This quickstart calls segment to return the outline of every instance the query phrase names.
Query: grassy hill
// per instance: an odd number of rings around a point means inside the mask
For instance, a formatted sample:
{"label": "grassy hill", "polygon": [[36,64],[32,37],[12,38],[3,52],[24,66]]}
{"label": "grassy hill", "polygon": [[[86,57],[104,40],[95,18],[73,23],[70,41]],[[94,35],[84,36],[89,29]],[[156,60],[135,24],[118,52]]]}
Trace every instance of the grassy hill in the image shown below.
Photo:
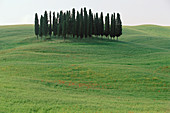
{"label": "grassy hill", "polygon": [[75,113],[111,113],[120,112],[135,113],[139,112],[160,113],[170,112],[170,85],[170,27],[157,26],[153,25],[131,26],[125,26],[123,30],[124,33],[119,42],[108,40],[102,40],[98,38],[90,39],[68,39],[64,42],[62,38],[53,38],[51,41],[37,40],[33,32],[33,25],[22,25],[20,26],[1,26],[0,29],[0,113],[12,112],[25,113],[35,112],[44,113],[48,112]]}

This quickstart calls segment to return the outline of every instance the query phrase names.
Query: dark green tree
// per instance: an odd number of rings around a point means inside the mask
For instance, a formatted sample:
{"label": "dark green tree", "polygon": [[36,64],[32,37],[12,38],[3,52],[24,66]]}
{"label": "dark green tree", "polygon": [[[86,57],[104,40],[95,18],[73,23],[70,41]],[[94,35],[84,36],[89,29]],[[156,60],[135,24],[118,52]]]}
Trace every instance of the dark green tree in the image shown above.
{"label": "dark green tree", "polygon": [[56,21],[55,12],[53,12],[53,28],[52,32],[53,30],[53,36],[54,34],[54,28]]}
{"label": "dark green tree", "polygon": [[100,35],[100,31],[99,30],[100,26],[99,21],[98,13],[96,13],[95,20],[95,35],[98,35],[96,36]]}
{"label": "dark green tree", "polygon": [[66,34],[70,35],[72,31],[73,27],[72,29],[71,15],[71,12],[69,11],[67,11],[65,21],[66,19]]}
{"label": "dark green tree", "polygon": [[50,21],[49,30],[49,34],[51,38],[52,32],[52,27],[51,23],[52,25],[51,16],[51,10],[49,14]]}
{"label": "dark green tree", "polygon": [[87,26],[88,20],[88,16],[86,8],[84,8],[84,28],[83,26],[85,38],[87,38],[87,29],[88,31]]}
{"label": "dark green tree", "polygon": [[41,14],[40,23],[40,29],[39,34],[42,39],[43,33],[43,16]]}
{"label": "dark green tree", "polygon": [[58,35],[61,36],[62,34],[62,28],[64,16],[63,17],[63,13],[64,12],[60,11],[59,18],[59,22]]}
{"label": "dark green tree", "polygon": [[80,38],[83,38],[84,32],[84,26],[83,13],[83,9],[81,7],[80,20],[80,26],[79,30]]}
{"label": "dark green tree", "polygon": [[48,15],[46,10],[44,14],[43,25],[43,30],[44,28],[43,33],[46,37],[48,34]]}
{"label": "dark green tree", "polygon": [[75,37],[76,33],[76,26],[75,13],[75,9],[73,7],[72,12],[72,31],[73,39]]}
{"label": "dark green tree", "polygon": [[103,36],[104,34],[104,25],[103,16],[103,12],[101,12],[100,21],[100,35]]}
{"label": "dark green tree", "polygon": [[93,15],[91,9],[89,11],[89,24],[88,22],[89,26],[89,37],[93,36],[92,35],[93,27]]}
{"label": "dark green tree", "polygon": [[56,38],[57,32],[57,23],[58,25],[57,20],[55,16],[55,12],[53,12],[53,34]]}
{"label": "dark green tree", "polygon": [[119,38],[122,34],[122,22],[120,18],[120,14],[118,13],[117,12],[116,25],[116,34],[115,34],[117,38],[118,41],[118,36]]}
{"label": "dark green tree", "polygon": [[35,34],[37,37],[38,40],[39,32],[39,23],[38,14],[36,12],[35,17],[35,26],[34,24],[35,28]]}
{"label": "dark green tree", "polygon": [[62,27],[62,34],[64,41],[66,37],[66,20],[64,20],[62,24],[63,24]]}
{"label": "dark green tree", "polygon": [[105,18],[105,36],[108,37],[110,33],[110,29],[109,16],[109,12]]}
{"label": "dark green tree", "polygon": [[76,22],[76,26],[75,24],[76,30],[75,30],[77,38],[80,36],[79,30],[80,28],[80,16],[78,11],[77,10]]}
{"label": "dark green tree", "polygon": [[110,35],[113,39],[115,36],[115,31],[116,33],[115,29],[116,31],[116,25],[115,16],[115,12],[114,15],[112,13],[111,18],[111,26]]}

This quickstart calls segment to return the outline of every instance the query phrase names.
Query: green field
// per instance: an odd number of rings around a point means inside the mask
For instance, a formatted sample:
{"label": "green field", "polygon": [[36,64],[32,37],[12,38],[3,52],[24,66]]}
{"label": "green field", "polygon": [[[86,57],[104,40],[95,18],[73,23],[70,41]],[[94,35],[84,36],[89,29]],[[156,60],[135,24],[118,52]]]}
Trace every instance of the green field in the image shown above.
{"label": "green field", "polygon": [[170,112],[170,85],[170,27],[150,25],[134,26],[123,26],[123,34],[118,42],[106,39],[101,40],[100,38],[86,39],[66,39],[64,43],[63,38],[53,37],[51,41],[37,40],[33,30],[33,25],[23,25],[21,26],[1,26],[0,29],[0,113],[5,113],[9,112],[14,113],[30,113],[34,112],[43,113],[95,113],[131,113],[166,113]]}

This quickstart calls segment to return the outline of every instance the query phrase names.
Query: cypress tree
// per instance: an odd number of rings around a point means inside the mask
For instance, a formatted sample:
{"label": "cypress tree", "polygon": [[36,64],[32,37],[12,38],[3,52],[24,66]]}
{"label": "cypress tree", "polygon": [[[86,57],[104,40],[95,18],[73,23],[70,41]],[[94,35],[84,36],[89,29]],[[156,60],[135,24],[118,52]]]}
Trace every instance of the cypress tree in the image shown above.
{"label": "cypress tree", "polygon": [[52,33],[52,32],[51,19],[51,12],[50,10],[49,16],[50,20],[49,32],[50,38]]}
{"label": "cypress tree", "polygon": [[79,33],[81,38],[83,38],[84,32],[84,28],[83,30],[84,26],[83,28],[84,24],[83,19],[83,9],[81,9],[80,18],[80,26]]}
{"label": "cypress tree", "polygon": [[89,15],[87,13],[87,38],[89,35]]}
{"label": "cypress tree", "polygon": [[75,37],[76,33],[76,29],[75,16],[75,9],[73,7],[72,12],[72,31],[73,39]]}
{"label": "cypress tree", "polygon": [[96,35],[98,36],[100,34],[99,30],[100,26],[99,28],[100,24],[99,23],[98,13],[96,13],[95,22],[95,31],[96,29],[95,34]]}
{"label": "cypress tree", "polygon": [[64,20],[62,24],[62,34],[65,41],[66,35],[66,20]]}
{"label": "cypress tree", "polygon": [[94,15],[93,24],[93,34],[96,35],[97,35],[97,30],[96,27],[97,29],[96,25],[97,27],[96,22],[96,15]]}
{"label": "cypress tree", "polygon": [[75,30],[77,38],[80,36],[79,30],[80,28],[80,21],[79,12],[77,10],[76,23],[76,32]]}
{"label": "cypress tree", "polygon": [[105,18],[105,35],[107,38],[110,33],[110,29],[109,18],[109,14],[107,14],[107,16]]}
{"label": "cypress tree", "polygon": [[37,37],[38,40],[39,30],[39,23],[38,14],[36,12],[35,17],[35,34]]}
{"label": "cypress tree", "polygon": [[63,19],[63,13],[64,12],[60,11],[59,19],[59,23],[58,34],[59,36],[62,35],[62,31]]}
{"label": "cypress tree", "polygon": [[89,37],[93,36],[92,35],[93,25],[93,15],[91,9],[89,11]]}
{"label": "cypress tree", "polygon": [[54,34],[54,28],[56,21],[55,12],[53,12],[53,28],[52,32],[53,30],[53,36]]}
{"label": "cypress tree", "polygon": [[73,30],[72,26],[71,13],[70,11],[67,11],[65,19],[66,21],[66,34],[70,35],[71,33],[72,35],[72,28]]}
{"label": "cypress tree", "polygon": [[103,12],[101,12],[100,21],[100,35],[103,36],[104,34],[104,27],[103,16]]}
{"label": "cypress tree", "polygon": [[57,28],[58,26],[57,27],[57,23],[58,25],[57,20],[55,16],[55,12],[53,12],[53,35],[56,37],[58,31],[56,30],[58,30]]}
{"label": "cypress tree", "polygon": [[53,34],[56,38],[57,31],[56,26],[57,23],[56,22],[55,12],[53,12]]}
{"label": "cypress tree", "polygon": [[41,14],[40,23],[40,29],[39,34],[42,39],[43,33],[43,16]]}
{"label": "cypress tree", "polygon": [[113,29],[113,23],[114,23],[113,19],[114,17],[112,13],[111,16],[111,28],[110,33],[110,37],[113,38],[113,32],[114,34]]}
{"label": "cypress tree", "polygon": [[44,22],[43,20],[44,27],[43,25],[44,29],[44,35],[47,36],[48,34],[48,15],[46,10],[44,14],[44,20],[43,18]]}
{"label": "cypress tree", "polygon": [[116,30],[116,26],[115,13],[113,13],[115,14],[111,16],[113,16],[111,21],[112,21],[111,27],[112,31],[111,30],[112,34],[111,32],[113,39],[115,36]]}
{"label": "cypress tree", "polygon": [[87,24],[88,19],[87,15],[88,17],[87,12],[85,7],[84,10],[84,28],[83,26],[85,38],[87,38]]}
{"label": "cypress tree", "polygon": [[122,23],[120,17],[120,15],[121,14],[117,13],[116,24],[116,36],[118,41],[118,37],[122,35]]}

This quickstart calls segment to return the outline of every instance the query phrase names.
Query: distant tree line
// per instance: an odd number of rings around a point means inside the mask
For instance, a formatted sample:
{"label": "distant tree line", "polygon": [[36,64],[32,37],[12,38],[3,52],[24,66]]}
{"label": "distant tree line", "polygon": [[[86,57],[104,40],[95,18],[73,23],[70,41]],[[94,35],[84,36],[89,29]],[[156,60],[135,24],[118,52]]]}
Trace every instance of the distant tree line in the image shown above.
{"label": "distant tree line", "polygon": [[57,36],[62,36],[65,40],[66,36],[70,36],[80,38],[86,37],[84,38],[95,36],[99,36],[103,37],[104,36],[113,38],[113,40],[116,36],[118,41],[118,37],[122,35],[122,22],[119,13],[115,14],[116,13],[111,14],[111,19],[109,13],[105,16],[105,21],[104,19],[103,12],[101,12],[100,17],[98,13],[94,14],[93,14],[91,9],[90,8],[88,13],[86,9],[87,8],[81,8],[81,12],[77,11],[73,8],[72,11],[67,11],[65,12],[61,11],[57,13],[53,12],[53,16],[52,18],[51,11],[49,13],[49,17],[47,11],[45,11],[44,15],[41,15],[40,19],[40,23],[39,20],[37,12],[35,15],[35,35],[37,36],[37,40],[39,35],[42,38],[44,35],[45,37],[50,36],[50,39],[52,35],[56,37]]}

